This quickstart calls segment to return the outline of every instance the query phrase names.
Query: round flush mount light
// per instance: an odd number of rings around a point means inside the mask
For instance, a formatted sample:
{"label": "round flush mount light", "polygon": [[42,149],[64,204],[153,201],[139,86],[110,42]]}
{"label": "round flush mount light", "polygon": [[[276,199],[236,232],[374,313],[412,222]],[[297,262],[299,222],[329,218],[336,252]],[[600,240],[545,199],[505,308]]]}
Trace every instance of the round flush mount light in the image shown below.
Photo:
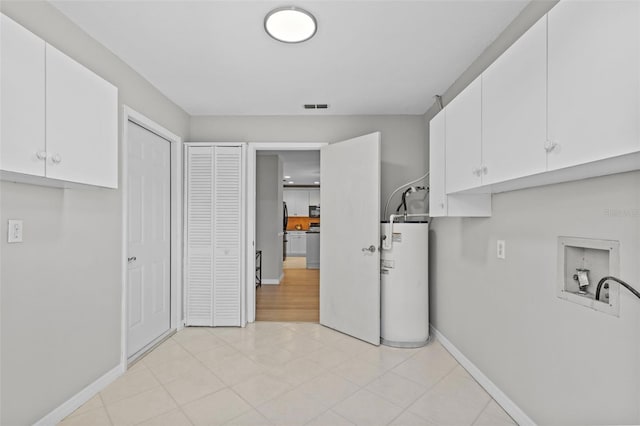
{"label": "round flush mount light", "polygon": [[317,22],[314,16],[306,10],[294,6],[278,7],[270,11],[266,16],[264,22],[264,27],[267,34],[276,40],[286,43],[300,43],[310,39],[314,36],[317,30]]}

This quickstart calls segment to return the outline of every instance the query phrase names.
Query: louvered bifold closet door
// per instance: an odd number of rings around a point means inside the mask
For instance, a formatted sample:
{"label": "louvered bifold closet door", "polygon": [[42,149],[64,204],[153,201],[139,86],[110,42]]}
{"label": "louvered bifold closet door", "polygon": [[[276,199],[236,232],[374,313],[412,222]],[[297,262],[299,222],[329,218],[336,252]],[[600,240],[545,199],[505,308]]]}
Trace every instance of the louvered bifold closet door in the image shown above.
{"label": "louvered bifold closet door", "polygon": [[241,262],[241,240],[242,178],[241,147],[215,147],[214,172],[214,267],[213,326],[240,326],[241,280],[242,267]]}
{"label": "louvered bifold closet door", "polygon": [[213,326],[213,293],[214,269],[213,265],[214,241],[213,199],[214,184],[213,177],[214,151],[213,147],[188,147],[187,152],[186,237],[186,324],[192,326]]}
{"label": "louvered bifold closet door", "polygon": [[241,326],[242,238],[242,197],[243,193],[242,178],[242,151],[240,146],[189,146],[187,150],[186,239],[186,324],[193,326]]}

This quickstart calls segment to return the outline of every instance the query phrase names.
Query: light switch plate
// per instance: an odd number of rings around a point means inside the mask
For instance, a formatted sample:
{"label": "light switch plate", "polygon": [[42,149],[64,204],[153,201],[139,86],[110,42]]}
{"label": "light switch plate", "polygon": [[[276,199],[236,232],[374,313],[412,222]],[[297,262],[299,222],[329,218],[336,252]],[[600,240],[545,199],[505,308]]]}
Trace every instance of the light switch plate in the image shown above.
{"label": "light switch plate", "polygon": [[22,237],[23,225],[23,220],[8,220],[8,243],[18,243],[23,241]]}
{"label": "light switch plate", "polygon": [[506,259],[506,244],[505,240],[497,240],[497,258],[500,259]]}

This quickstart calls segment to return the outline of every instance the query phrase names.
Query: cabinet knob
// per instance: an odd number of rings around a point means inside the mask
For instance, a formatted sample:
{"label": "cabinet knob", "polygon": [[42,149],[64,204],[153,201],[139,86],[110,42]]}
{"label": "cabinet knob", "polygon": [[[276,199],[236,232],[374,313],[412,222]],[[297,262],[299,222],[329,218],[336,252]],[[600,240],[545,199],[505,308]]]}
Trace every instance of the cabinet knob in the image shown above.
{"label": "cabinet knob", "polygon": [[480,177],[479,176],[481,175],[482,171],[482,169],[480,168],[474,168],[472,171],[473,175]]}
{"label": "cabinet knob", "polygon": [[54,154],[51,159],[54,164],[58,164],[61,163],[62,159],[62,157],[58,154]]}
{"label": "cabinet knob", "polygon": [[483,166],[482,169],[481,168],[483,174],[486,175],[488,174],[488,168],[487,166]]}
{"label": "cabinet knob", "polygon": [[36,154],[37,159],[41,160],[45,160],[47,156],[47,155],[46,151],[42,150],[40,152],[39,150]]}

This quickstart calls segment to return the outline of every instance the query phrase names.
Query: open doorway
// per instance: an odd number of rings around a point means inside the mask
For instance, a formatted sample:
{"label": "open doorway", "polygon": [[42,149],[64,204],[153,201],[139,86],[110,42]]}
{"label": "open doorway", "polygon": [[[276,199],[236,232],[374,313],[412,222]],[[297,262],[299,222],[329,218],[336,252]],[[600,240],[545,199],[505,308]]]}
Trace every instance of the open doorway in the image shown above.
{"label": "open doorway", "polygon": [[256,153],[256,178],[255,243],[257,264],[256,269],[256,321],[282,321],[319,322],[320,180],[320,151],[316,150],[261,150]]}
{"label": "open doorway", "polygon": [[320,216],[320,149],[325,143],[251,143],[249,147],[249,182],[248,243],[256,255],[248,257],[248,271],[255,275],[255,283],[249,282],[247,288],[247,321],[284,321],[319,322],[319,297],[320,263],[319,258]]}

